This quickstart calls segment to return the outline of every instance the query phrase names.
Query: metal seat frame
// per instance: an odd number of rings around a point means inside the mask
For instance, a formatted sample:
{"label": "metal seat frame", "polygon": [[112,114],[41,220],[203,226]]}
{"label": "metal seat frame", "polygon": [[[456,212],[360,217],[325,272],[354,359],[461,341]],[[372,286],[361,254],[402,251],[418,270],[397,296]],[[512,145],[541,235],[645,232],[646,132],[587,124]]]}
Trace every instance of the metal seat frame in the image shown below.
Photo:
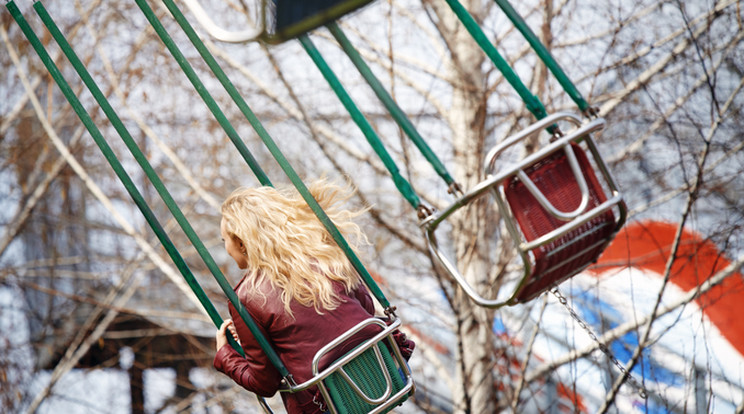
{"label": "metal seat frame", "polygon": [[[605,122],[601,117],[584,122],[574,113],[560,112],[545,117],[501,142],[488,153],[485,164],[486,178],[445,209],[422,220],[421,226],[425,231],[428,249],[462,288],[470,298],[483,307],[493,308],[520,303],[519,292],[534,276],[532,272],[535,265],[533,250],[547,245],[608,211],[615,211],[615,227],[607,242],[613,238],[625,222],[627,209],[613,177],[602,159],[592,138],[591,134],[604,128]],[[505,299],[483,297],[469,283],[442,251],[438,244],[435,233],[439,225],[452,214],[488,192],[492,193],[507,229],[512,238],[523,265],[522,275],[513,292]],[[581,201],[579,207],[572,211],[562,211],[556,208],[532,181],[524,170],[560,150],[564,151],[581,193]],[[531,241],[527,241],[505,199],[504,183],[512,177],[517,177],[545,210],[565,224]],[[507,149],[539,133],[558,122],[569,123],[574,129],[560,135],[554,140],[536,152],[527,156],[518,163],[500,171],[495,171],[498,158]],[[587,210],[589,198],[589,188],[572,149],[572,144],[584,143],[601,175],[608,190],[605,201]],[[581,271],[592,263],[587,263],[569,273],[563,280]]]}
{"label": "metal seat frame", "polygon": [[[294,393],[317,385],[321,392],[332,414],[337,414],[339,411],[323,381],[332,374],[338,372],[352,388],[359,397],[369,404],[377,406],[369,414],[380,413],[389,408],[400,403],[402,398],[407,395],[412,396],[415,392],[415,387],[410,370],[393,337],[393,332],[401,326],[401,320],[391,316],[392,322],[388,325],[382,320],[378,318],[369,318],[359,323],[320,349],[315,355],[312,362],[312,378],[298,385],[290,385],[285,382],[282,392]],[[344,370],[344,366],[371,348],[374,352],[378,363],[378,368],[383,372],[386,382],[386,389],[382,396],[376,398],[365,394],[362,390]],[[370,325],[379,325],[383,330],[373,337],[365,341],[321,371],[319,369],[319,365],[322,358],[334,349],[353,337],[358,332]],[[393,395],[393,382],[385,366],[381,352],[377,344],[387,341],[388,347],[392,352],[393,357],[405,378],[405,386]]]}

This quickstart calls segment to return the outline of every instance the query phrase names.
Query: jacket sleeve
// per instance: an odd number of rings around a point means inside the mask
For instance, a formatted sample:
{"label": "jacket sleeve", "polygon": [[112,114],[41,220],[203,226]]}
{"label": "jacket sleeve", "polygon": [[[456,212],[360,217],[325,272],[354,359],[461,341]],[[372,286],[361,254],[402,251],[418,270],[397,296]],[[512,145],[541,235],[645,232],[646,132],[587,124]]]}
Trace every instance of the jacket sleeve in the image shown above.
{"label": "jacket sleeve", "polygon": [[[265,375],[261,375],[261,371],[254,371],[250,361],[242,356],[229,345],[224,345],[216,354],[213,362],[214,368],[225,374],[238,384],[247,390],[264,397],[270,397],[274,395],[278,389],[280,379],[276,382],[264,381]],[[276,385],[271,386],[272,382]]]}
{"label": "jacket sleeve", "polygon": [[246,356],[244,358],[228,344],[222,347],[214,357],[214,367],[228,376],[245,389],[264,397],[272,397],[279,388],[282,378],[278,371],[271,363],[266,355],[233,308],[229,306],[231,315],[236,324],[241,343]]}

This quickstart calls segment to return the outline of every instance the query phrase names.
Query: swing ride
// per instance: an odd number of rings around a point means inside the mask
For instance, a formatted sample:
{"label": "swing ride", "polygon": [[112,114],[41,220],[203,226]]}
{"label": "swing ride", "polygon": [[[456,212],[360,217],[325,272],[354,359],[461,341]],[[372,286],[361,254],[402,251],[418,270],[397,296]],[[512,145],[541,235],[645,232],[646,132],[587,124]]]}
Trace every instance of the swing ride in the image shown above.
{"label": "swing ride", "polygon": [[[539,99],[531,93],[457,0],[446,2],[538,121],[492,148],[485,161],[485,181],[464,192],[354,48],[335,20],[367,4],[372,0],[320,1],[260,1],[253,28],[231,33],[216,26],[196,0],[184,2],[209,34],[225,42],[259,41],[274,44],[297,38],[388,170],[398,190],[417,212],[430,252],[476,304],[491,308],[528,302],[593,264],[624,223],[626,211],[623,199],[591,136],[604,127],[604,121],[594,112],[506,0],[495,0],[578,105],[585,119],[567,112],[548,114]],[[390,319],[388,324],[374,317],[361,323],[326,345],[313,357],[312,378],[297,384],[247,311],[158,176],[41,2],[35,2],[33,7],[171,212],[273,365],[284,378],[282,392],[294,393],[317,385],[333,413],[380,413],[389,411],[414,395],[415,385],[409,369],[392,336],[401,325],[394,308],[309,191],[173,0],[163,0],[163,3],[266,146],[270,153],[345,254]],[[487,193],[491,193],[522,262],[522,275],[506,299],[483,298],[462,276],[437,242],[436,228],[451,215]],[[422,203],[408,181],[403,177],[378,136],[305,33],[324,24],[397,123],[439,175],[456,201],[438,213]],[[17,7],[12,0],[6,6],[21,29],[180,271],[217,327],[222,320],[118,159]],[[272,184],[146,1],[135,2],[262,185]],[[321,358],[368,325],[378,325],[382,331],[327,367],[319,367]],[[499,157],[512,147],[547,133],[549,142],[514,165],[503,168]],[[231,345],[242,354],[240,346],[228,336]],[[270,412],[263,399],[258,401]]]}
{"label": "swing ride", "polygon": [[[349,413],[349,407],[356,407],[355,412],[386,412],[405,401],[415,390],[410,372],[392,337],[393,333],[400,325],[394,309],[330,220],[325,214],[283,156],[238,95],[241,108],[270,148],[280,164],[339,245],[347,254],[391,321],[389,325],[375,318],[364,321],[321,349],[316,357],[316,361],[368,324],[379,324],[383,329],[376,336],[362,343],[349,353],[318,373],[317,362],[313,368],[314,377],[298,385],[239,300],[229,284],[147,160],[117,116],[41,3],[36,2],[33,7],[109,118],[117,131],[205,262],[230,302],[234,306],[269,359],[284,379],[285,387],[282,392],[298,392],[317,384],[332,412]],[[7,7],[83,123],[140,209],[210,316],[217,327],[222,320],[192,274],[120,163],[37,37],[13,2],[8,2]],[[174,43],[170,40],[151,9],[144,1],[137,3],[174,53],[177,49]],[[207,92],[201,95],[227,130],[234,131]],[[263,185],[271,184],[245,148],[244,156]],[[242,354],[242,349],[230,338],[231,345]],[[228,132],[229,136],[236,138],[234,142],[242,142],[235,133]],[[271,411],[263,400],[258,398],[265,410]],[[201,83],[195,75],[189,78],[195,83]],[[186,68],[189,64],[184,60],[180,60]],[[228,89],[235,90],[227,80]],[[197,86],[197,90],[206,90]]]}

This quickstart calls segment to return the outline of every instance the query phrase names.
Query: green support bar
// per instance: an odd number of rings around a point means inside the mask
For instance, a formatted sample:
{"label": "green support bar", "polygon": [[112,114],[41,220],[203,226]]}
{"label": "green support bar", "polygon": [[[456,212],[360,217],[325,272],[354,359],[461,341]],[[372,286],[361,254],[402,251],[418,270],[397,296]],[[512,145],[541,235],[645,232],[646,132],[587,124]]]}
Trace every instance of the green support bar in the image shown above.
{"label": "green support bar", "polygon": [[426,159],[432,166],[440,177],[451,187],[456,186],[455,180],[450,175],[443,164],[426,143],[414,126],[392,97],[387,91],[340,28],[334,21],[326,25],[329,30],[358,70],[390,113],[394,119],[421,152]]}
{"label": "green support bar", "polygon": [[[128,175],[97,127],[82,105],[41,43],[12,0],[5,5],[38,55],[48,71],[98,146],[116,174],[167,252],[200,302],[215,325],[220,326],[223,320],[198,282],[148,205],[144,198]],[[234,340],[230,340],[231,345],[244,356],[242,349]]]}
{"label": "green support bar", "polygon": [[176,220],[181,227],[220,286],[264,351],[283,377],[289,376],[287,370],[258,327],[243,305],[208,251],[174,200],[145,156],[135,143],[132,137],[108,101],[53,20],[41,3],[36,1],[33,7],[59,46],[100,106],[124,142],[127,147],[141,167]]}
{"label": "green support bar", "polygon": [[585,101],[581,94],[550,53],[540,40],[507,0],[494,0],[510,20],[525,38],[539,57],[553,74],[566,92],[577,105],[582,112],[586,113],[590,108],[589,104]]}
{"label": "green support bar", "polygon": [[165,29],[147,4],[145,0],[134,0],[143,12],[148,20],[171,53],[185,74],[194,86],[197,92],[203,100],[227,134],[229,138],[243,157],[262,185],[269,186],[272,184],[257,162],[217,104],[186,59],[177,47]]}
{"label": "green support bar", "polygon": [[[310,207],[338,245],[344,252],[355,269],[363,279],[373,294],[387,311],[393,311],[387,299],[367,270],[348,244],[340,232],[313,197],[299,176],[286,159],[273,140],[255,117],[246,103],[194,30],[172,0],[163,0],[169,10],[215,75],[225,88],[259,135],[280,166],[306,202]],[[166,33],[152,11],[142,0],[136,0],[138,4],[143,3],[142,9],[153,26],[160,26],[159,32]],[[172,48],[168,46],[172,52],[178,49],[171,40]],[[165,38],[161,37],[165,43]]]}
{"label": "green support bar", "polygon": [[446,0],[450,7],[464,25],[473,38],[494,64],[498,68],[509,83],[517,92],[524,102],[527,108],[538,120],[547,116],[546,110],[538,98],[532,94],[505,60],[491,43],[485,34],[471,15],[457,0]]}
{"label": "green support bar", "polygon": [[298,39],[307,53],[321,72],[346,109],[349,113],[353,121],[357,124],[369,143],[380,158],[392,176],[394,182],[399,191],[410,204],[417,210],[420,208],[421,204],[419,197],[417,196],[407,180],[403,177],[394,161],[385,148],[383,144],[378,136],[363,114],[355,104],[327,63],[307,35],[301,35]]}

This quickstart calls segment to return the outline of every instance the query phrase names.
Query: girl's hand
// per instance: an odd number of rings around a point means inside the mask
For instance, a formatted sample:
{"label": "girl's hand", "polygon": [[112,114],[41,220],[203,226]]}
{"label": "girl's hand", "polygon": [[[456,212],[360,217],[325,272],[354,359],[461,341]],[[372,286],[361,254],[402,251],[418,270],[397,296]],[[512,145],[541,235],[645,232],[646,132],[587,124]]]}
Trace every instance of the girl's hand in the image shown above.
{"label": "girl's hand", "polygon": [[222,347],[228,343],[227,338],[227,331],[229,328],[230,333],[236,341],[240,344],[240,340],[239,340],[233,321],[230,319],[226,319],[222,324],[217,332],[215,336],[216,342],[216,350],[219,351]]}

